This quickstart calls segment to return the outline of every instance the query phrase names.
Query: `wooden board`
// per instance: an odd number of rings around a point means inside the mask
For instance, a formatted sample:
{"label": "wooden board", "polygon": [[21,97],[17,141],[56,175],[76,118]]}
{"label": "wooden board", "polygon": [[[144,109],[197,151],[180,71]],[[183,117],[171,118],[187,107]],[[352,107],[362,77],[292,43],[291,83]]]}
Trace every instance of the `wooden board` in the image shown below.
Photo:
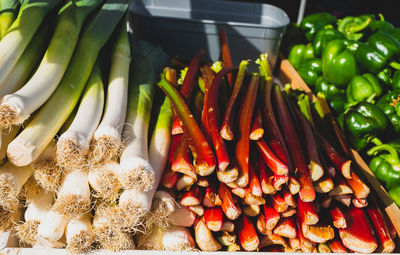
{"label": "wooden board", "polygon": [[[350,152],[354,162],[356,162],[365,178],[366,178],[378,197],[386,212],[389,217],[393,223],[399,236],[400,236],[400,211],[399,207],[395,204],[385,189],[374,175],[364,160],[356,150],[351,149]],[[311,95],[313,100],[317,100],[317,97],[313,94],[311,90],[303,80],[288,60],[282,55],[280,55],[279,67],[277,70],[277,74],[280,81],[284,84],[291,84],[293,89],[298,89],[303,90]]]}

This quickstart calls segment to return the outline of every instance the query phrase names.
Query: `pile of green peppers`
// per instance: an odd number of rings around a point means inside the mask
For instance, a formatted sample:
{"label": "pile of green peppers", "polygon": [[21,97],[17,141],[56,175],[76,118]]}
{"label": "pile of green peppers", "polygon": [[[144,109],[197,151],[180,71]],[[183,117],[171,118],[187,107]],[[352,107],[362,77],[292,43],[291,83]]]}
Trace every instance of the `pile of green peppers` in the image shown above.
{"label": "pile of green peppers", "polygon": [[370,162],[370,167],[378,179],[384,183],[394,201],[400,206],[400,87],[400,28],[396,28],[381,15],[377,17],[373,15],[349,16],[339,19],[326,12],[312,14],[304,18],[300,24],[292,24],[288,27],[282,46],[289,60],[308,86],[317,94],[324,96],[344,133],[348,142]]}

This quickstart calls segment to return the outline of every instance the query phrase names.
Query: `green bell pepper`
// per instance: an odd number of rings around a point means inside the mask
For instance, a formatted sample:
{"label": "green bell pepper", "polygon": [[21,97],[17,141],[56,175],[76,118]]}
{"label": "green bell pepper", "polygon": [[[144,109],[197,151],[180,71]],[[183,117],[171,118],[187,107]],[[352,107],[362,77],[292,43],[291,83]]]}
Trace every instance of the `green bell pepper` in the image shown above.
{"label": "green bell pepper", "polygon": [[344,94],[340,94],[335,96],[329,101],[329,105],[331,109],[332,109],[335,116],[337,116],[345,112],[346,108],[346,102],[347,104],[346,95]]}
{"label": "green bell pepper", "polygon": [[322,29],[317,33],[315,38],[313,42],[313,47],[314,53],[316,56],[320,56],[323,50],[329,42],[335,39],[345,39],[345,37],[343,33],[337,30],[331,26],[328,26],[323,29]]}
{"label": "green bell pepper", "polygon": [[398,206],[400,207],[400,186],[398,186],[388,190],[388,192],[390,196],[397,205]]}
{"label": "green bell pepper", "polygon": [[315,91],[318,95],[318,93],[322,93],[328,101],[337,96],[337,95],[344,94],[345,91],[342,89],[337,88],[335,85],[328,82],[322,76],[318,78],[315,85]]}
{"label": "green bell pepper", "polygon": [[394,27],[390,22],[385,21],[384,16],[381,14],[379,14],[379,20],[376,19],[372,20],[369,26],[373,32],[378,31],[382,31],[387,32],[391,31]]}
{"label": "green bell pepper", "polygon": [[346,89],[347,101],[351,103],[352,102],[360,102],[365,100],[369,98],[374,95],[375,97],[379,97],[382,93],[382,88],[380,84],[378,79],[373,75],[369,73],[366,73],[361,75],[355,75],[350,82]]}
{"label": "green bell pepper", "polygon": [[298,45],[293,46],[289,53],[288,58],[289,62],[292,64],[295,69],[298,69],[305,60],[315,58],[315,56],[311,44],[306,45],[302,44],[298,44]]}
{"label": "green bell pepper", "polygon": [[362,38],[364,34],[359,32],[367,28],[372,21],[374,20],[374,16],[372,15],[363,15],[356,17],[352,16],[348,16],[338,21],[338,28],[337,30],[341,32],[345,35],[347,39],[354,40],[358,40]]}
{"label": "green bell pepper", "polygon": [[394,72],[392,79],[392,84],[391,82],[392,89],[393,91],[400,92],[400,70],[399,72],[398,70]]}
{"label": "green bell pepper", "polygon": [[390,189],[400,185],[400,161],[398,153],[398,146],[394,146],[390,144],[384,144],[378,145],[368,150],[367,153],[370,156],[375,156],[370,160],[369,166],[371,170],[379,180],[385,182],[387,188]]}
{"label": "green bell pepper", "polygon": [[385,57],[381,54],[374,48],[368,44],[366,43],[358,42],[357,44],[357,48],[355,52],[355,56],[359,64],[365,69],[369,72],[373,73],[377,73],[379,72],[387,66],[387,58]]}
{"label": "green bell pepper", "polygon": [[385,32],[381,31],[380,31],[371,35],[368,39],[368,44],[383,56],[389,61],[396,57],[400,55],[400,42],[398,41],[389,34]]}
{"label": "green bell pepper", "polygon": [[332,83],[338,87],[341,88],[345,88],[355,74],[356,75],[358,71],[357,68],[357,63],[354,54],[347,47],[347,41],[338,39],[330,41],[323,52],[322,57],[322,69],[323,75],[327,81]]}
{"label": "green bell pepper", "polygon": [[322,63],[320,59],[318,58],[313,58],[315,59],[311,59],[305,60],[297,70],[297,71],[304,81],[304,82],[310,86],[314,86],[318,77],[320,77],[320,76],[322,72]]}
{"label": "green bell pepper", "polygon": [[398,41],[400,42],[400,28],[393,28],[388,31],[386,31],[386,32]]}
{"label": "green bell pepper", "polygon": [[[376,76],[380,82],[388,86],[392,86],[393,81],[392,78],[392,69],[387,67],[388,68],[385,68],[378,73],[377,74]],[[400,90],[400,75],[399,77],[399,83],[398,85]]]}
{"label": "green bell pepper", "polygon": [[391,123],[396,134],[400,134],[400,92],[391,92],[384,95],[384,96],[380,98],[376,105],[383,111]]}
{"label": "green bell pepper", "polygon": [[372,103],[363,101],[355,105],[350,107],[346,112],[343,117],[343,127],[344,133],[352,147],[357,150],[360,150],[366,147],[366,146],[371,139],[380,135],[386,131],[388,126],[389,122],[386,116],[382,110],[378,107]]}
{"label": "green bell pepper", "polygon": [[335,25],[337,21],[337,18],[326,12],[319,12],[317,13],[311,14],[307,16],[301,21],[300,26],[301,30],[305,32],[306,39],[310,42],[312,42],[319,30],[323,29],[325,26],[330,25]]}

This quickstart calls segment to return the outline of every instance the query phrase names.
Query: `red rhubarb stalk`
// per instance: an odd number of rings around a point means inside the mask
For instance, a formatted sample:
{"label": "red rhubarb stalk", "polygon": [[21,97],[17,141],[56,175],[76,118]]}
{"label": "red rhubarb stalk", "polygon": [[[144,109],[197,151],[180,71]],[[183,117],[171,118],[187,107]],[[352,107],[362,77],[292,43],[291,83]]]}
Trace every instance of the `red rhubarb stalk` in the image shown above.
{"label": "red rhubarb stalk", "polygon": [[333,222],[333,225],[337,228],[346,228],[347,226],[347,222],[344,211],[341,207],[337,206],[333,206],[329,211]]}
{"label": "red rhubarb stalk", "polygon": [[211,208],[206,208],[204,212],[204,216],[205,222],[208,228],[212,231],[217,232],[221,230],[222,229],[223,221],[223,212],[221,208],[222,207],[215,207]]}
{"label": "red rhubarb stalk", "polygon": [[249,251],[253,251],[257,249],[259,245],[259,239],[255,229],[253,225],[246,215],[242,215],[241,219],[239,221],[238,232],[240,243],[244,250]]}
{"label": "red rhubarb stalk", "polygon": [[273,194],[276,190],[272,182],[273,182],[274,175],[272,171],[268,168],[267,168],[263,159],[261,157],[259,161],[259,169],[260,181],[263,192],[263,193],[268,194]]}
{"label": "red rhubarb stalk", "polygon": [[360,199],[356,197],[352,199],[352,202],[355,207],[359,208],[363,208],[367,206],[368,206],[368,202],[367,198],[361,199]]}
{"label": "red rhubarb stalk", "polygon": [[393,240],[385,223],[385,220],[383,215],[379,208],[374,206],[375,207],[369,206],[371,207],[366,208],[367,213],[370,219],[372,224],[374,227],[374,231],[378,240],[379,244],[378,249],[377,251],[381,253],[389,253],[393,252],[395,248],[395,244]]}
{"label": "red rhubarb stalk", "polygon": [[237,180],[238,176],[239,176],[239,172],[238,168],[235,163],[231,162],[231,163],[225,171],[223,171],[219,169],[216,170],[217,177],[219,181],[227,184],[230,183],[232,183]]}
{"label": "red rhubarb stalk", "polygon": [[221,137],[222,137],[226,140],[233,140],[234,136],[234,119],[237,106],[237,103],[242,86],[245,75],[247,69],[248,61],[243,60],[240,64],[234,87],[225,112],[220,132]]}
{"label": "red rhubarb stalk", "polygon": [[[175,186],[175,185],[178,180],[179,176],[176,172],[172,171],[171,166],[173,161],[173,157],[180,140],[181,140],[182,136],[183,135],[175,135],[177,136],[172,136],[171,141],[169,148],[167,166],[166,164],[166,169],[163,174],[163,177],[161,182],[162,186],[167,188],[170,189]],[[169,76],[173,77],[170,72],[166,72],[168,78]],[[169,70],[174,70],[172,69],[171,69]]]}
{"label": "red rhubarb stalk", "polygon": [[274,234],[284,237],[289,238],[295,238],[297,237],[296,224],[293,218],[293,217],[289,218],[281,218],[280,220],[275,227],[273,231]]}
{"label": "red rhubarb stalk", "polygon": [[[219,33],[219,37],[221,52],[223,62],[225,67],[233,67],[233,64],[231,55],[229,47],[227,35],[225,30],[224,29],[220,29]],[[232,78],[233,80],[232,74],[228,74],[227,76],[230,87],[232,87]]]}
{"label": "red rhubarb stalk", "polygon": [[285,218],[294,216],[297,212],[298,211],[294,208],[289,208],[280,214],[282,218]]}
{"label": "red rhubarb stalk", "polygon": [[219,190],[218,192],[220,197],[222,201],[222,203],[221,207],[228,219],[234,220],[238,218],[239,217],[241,213],[241,209],[235,203],[232,197],[232,194],[228,187],[223,183],[220,183]]}
{"label": "red rhubarb stalk", "polygon": [[212,183],[206,188],[205,193],[203,200],[203,205],[206,207],[214,207],[222,204],[222,202],[219,196],[213,183]]}
{"label": "red rhubarb stalk", "polygon": [[303,224],[310,225],[316,224],[319,220],[319,218],[317,212],[313,203],[311,202],[305,202],[298,198],[297,201],[297,205],[298,211],[297,215]]}
{"label": "red rhubarb stalk", "polygon": [[291,118],[288,107],[281,93],[279,86],[275,86],[274,95],[276,107],[281,125],[283,127],[283,132],[290,154],[295,166],[298,173],[298,179],[301,185],[300,188],[299,195],[301,199],[306,202],[312,202],[315,198],[315,194],[313,186],[311,180],[310,171],[306,163],[303,153],[300,153],[303,151]]}
{"label": "red rhubarb stalk", "polygon": [[302,224],[302,232],[305,237],[311,241],[317,243],[324,243],[334,238],[334,230],[331,226],[326,224],[322,225],[318,224],[319,225],[310,225]]}
{"label": "red rhubarb stalk", "polygon": [[231,221],[224,218],[223,224],[221,230],[222,231],[229,232],[233,232],[235,229],[235,224]]}
{"label": "red rhubarb stalk", "polygon": [[219,133],[218,124],[219,117],[218,102],[218,96],[219,88],[224,76],[228,73],[232,72],[234,69],[231,67],[225,67],[220,71],[219,71],[213,80],[209,89],[208,96],[207,106],[208,110],[207,109],[208,117],[208,126],[212,141],[215,150],[218,163],[218,167],[222,172],[226,169],[230,162],[229,157],[228,151],[224,141]]}
{"label": "red rhubarb stalk", "polygon": [[353,191],[348,184],[345,178],[340,174],[336,174],[333,178],[333,180],[335,187],[329,192],[329,196],[335,196],[347,194],[352,194],[353,192]]}
{"label": "red rhubarb stalk", "polygon": [[259,82],[259,77],[255,73],[252,77],[250,82],[240,111],[239,118],[239,136],[238,141],[236,145],[236,149],[235,153],[239,168],[240,172],[241,172],[239,178],[241,181],[236,183],[240,186],[244,187],[248,185],[249,181],[249,161],[250,141],[249,137],[251,125],[251,122],[253,114],[254,106],[256,102]]}
{"label": "red rhubarb stalk", "polygon": [[179,117],[182,122],[182,126],[185,131],[185,134],[191,139],[191,143],[193,146],[194,151],[196,155],[195,160],[195,168],[199,175],[203,176],[210,175],[214,171],[216,164],[214,153],[205,136],[202,132],[196,121],[194,117],[191,113],[188,107],[183,98],[180,94],[174,87],[171,83],[167,82],[165,79],[161,79],[161,80],[158,84],[160,87],[168,97],[175,111]]}
{"label": "red rhubarb stalk", "polygon": [[172,171],[170,167],[166,167],[168,168],[164,171],[163,176],[161,183],[162,186],[168,189],[172,189],[176,184],[179,178],[179,174],[176,172]]}
{"label": "red rhubarb stalk", "polygon": [[360,253],[371,253],[375,251],[378,245],[373,233],[369,220],[365,214],[364,210],[357,208],[353,207],[348,209],[348,215],[349,219],[347,228],[339,229],[339,234],[342,240],[344,246],[352,251]]}
{"label": "red rhubarb stalk", "polygon": [[203,193],[199,187],[197,186],[192,186],[191,189],[183,194],[181,201],[180,201],[183,206],[189,206],[200,205],[203,198]]}
{"label": "red rhubarb stalk", "polygon": [[279,212],[276,211],[273,206],[272,206],[270,201],[269,201],[263,205],[263,211],[265,218],[265,226],[268,231],[272,231],[278,222],[280,218],[280,216]]}
{"label": "red rhubarb stalk", "polygon": [[250,177],[249,184],[250,192],[255,196],[260,196],[260,198],[263,194],[262,185],[261,187],[260,181],[254,168],[252,163],[249,162],[249,179]]}
{"label": "red rhubarb stalk", "polygon": [[353,191],[354,196],[359,199],[363,199],[367,198],[370,192],[370,188],[360,179],[360,177],[353,172],[352,174],[352,178],[347,180],[348,185],[350,186]]}
{"label": "red rhubarb stalk", "polygon": [[287,204],[291,207],[296,207],[296,203],[292,195],[287,187],[283,187],[281,192],[284,199],[286,203]]}
{"label": "red rhubarb stalk", "polygon": [[279,159],[272,151],[267,144],[263,139],[259,139],[256,143],[257,143],[257,147],[261,155],[265,162],[274,173],[278,175],[288,175],[289,172],[287,166],[279,160]]}
{"label": "red rhubarb stalk", "polygon": [[300,190],[300,184],[295,177],[291,176],[290,176],[289,180],[288,187],[292,195],[293,195],[297,194]]}
{"label": "red rhubarb stalk", "polygon": [[266,236],[261,237],[260,242],[260,248],[269,247],[274,245],[278,245],[282,247],[287,248],[288,246],[284,238],[280,236],[276,235],[270,231],[269,231],[264,235]]}
{"label": "red rhubarb stalk", "polygon": [[316,192],[321,193],[327,193],[334,189],[334,184],[332,179],[329,173],[325,172],[323,177],[316,182],[314,184],[314,188]]}
{"label": "red rhubarb stalk", "polygon": [[173,171],[182,173],[183,174],[187,175],[195,179],[197,179],[197,174],[192,164],[191,151],[190,153],[189,146],[189,142],[185,134],[183,134],[176,149],[174,154],[172,163],[171,168]]}
{"label": "red rhubarb stalk", "polygon": [[256,141],[262,138],[264,133],[263,125],[262,120],[261,112],[259,108],[258,108],[256,112],[255,118],[254,118],[250,133],[250,139]]}
{"label": "red rhubarb stalk", "polygon": [[260,214],[260,206],[258,205],[246,205],[243,210],[244,214],[248,216],[249,217],[254,217]]}
{"label": "red rhubarb stalk", "polygon": [[188,188],[194,184],[196,180],[191,177],[186,175],[181,175],[177,181],[175,186],[178,191],[180,191],[184,189]]}
{"label": "red rhubarb stalk", "polygon": [[204,207],[201,205],[194,205],[192,206],[188,206],[187,208],[191,211],[195,213],[196,215],[200,216],[200,217],[204,215]]}
{"label": "red rhubarb stalk", "polygon": [[[185,101],[186,104],[190,104],[191,97],[194,86],[203,57],[205,55],[205,51],[201,48],[195,55],[192,59],[189,66],[186,74],[184,78],[183,83],[180,89],[180,92]],[[180,119],[179,114],[177,119],[177,117],[175,117],[172,128],[172,134],[174,135],[178,134],[182,134],[184,131],[181,126],[179,119]]]}
{"label": "red rhubarb stalk", "polygon": [[287,175],[280,175],[274,174],[273,183],[274,188],[279,191],[280,190],[282,189],[283,185],[288,183],[289,179],[289,176]]}
{"label": "red rhubarb stalk", "polygon": [[297,236],[298,238],[301,251],[305,253],[309,253],[313,252],[315,245],[315,243],[306,238],[303,234],[302,229],[302,222],[297,215],[296,227],[297,231]]}
{"label": "red rhubarb stalk", "polygon": [[349,160],[340,155],[333,146],[329,143],[327,139],[322,135],[318,133],[318,139],[320,142],[323,150],[337,170],[339,170],[346,179],[351,179],[352,175],[350,166],[351,164],[351,160]]}
{"label": "red rhubarb stalk", "polygon": [[202,74],[204,82],[204,97],[202,113],[201,120],[203,130],[207,136],[211,139],[211,135],[209,131],[208,115],[207,111],[208,109],[208,105],[209,89],[214,78],[214,74],[210,66],[206,65],[202,67],[201,66],[200,70]]}
{"label": "red rhubarb stalk", "polygon": [[324,171],[319,154],[319,149],[315,135],[315,131],[307,119],[298,108],[297,106],[293,106],[294,112],[297,120],[300,125],[304,137],[305,145],[309,161],[309,165],[311,174],[311,180],[314,182],[320,179],[324,175]]}

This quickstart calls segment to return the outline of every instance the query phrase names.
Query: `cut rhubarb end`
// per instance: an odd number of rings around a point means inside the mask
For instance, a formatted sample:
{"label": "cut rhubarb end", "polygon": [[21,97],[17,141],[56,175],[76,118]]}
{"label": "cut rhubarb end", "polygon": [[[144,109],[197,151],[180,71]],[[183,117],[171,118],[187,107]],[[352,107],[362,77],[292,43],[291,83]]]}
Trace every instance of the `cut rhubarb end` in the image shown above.
{"label": "cut rhubarb end", "polygon": [[301,251],[305,253],[312,253],[314,249],[315,245],[315,243],[306,238],[303,234],[303,232],[301,226],[303,225],[299,217],[296,218],[298,219],[296,222],[297,235],[299,242]]}
{"label": "cut rhubarb end", "polygon": [[247,69],[248,61],[241,61],[233,90],[231,95],[224,115],[220,132],[221,137],[222,137],[226,140],[233,140],[234,136],[233,131],[234,116],[235,116],[237,106],[240,92],[242,87],[245,75]]}
{"label": "cut rhubarb end", "polygon": [[329,193],[329,196],[335,196],[348,194],[352,194],[353,192],[353,191],[347,184],[343,183],[342,184],[336,185],[333,190],[332,189]]}
{"label": "cut rhubarb end", "polygon": [[287,204],[285,200],[281,195],[282,194],[277,193],[271,196],[272,200],[272,205],[276,212],[277,211],[279,213],[283,212],[288,209],[289,205]]}
{"label": "cut rhubarb end", "polygon": [[224,184],[220,182],[220,185],[218,193],[222,201],[222,203],[221,207],[224,212],[224,213],[228,219],[233,220],[237,219],[240,215],[241,213],[241,209],[235,205],[234,201],[233,200],[231,192],[228,187]]}
{"label": "cut rhubarb end", "polygon": [[288,175],[289,171],[286,165],[280,161],[278,157],[274,154],[267,144],[263,139],[259,139],[256,144],[261,155],[265,162],[268,166],[275,174],[280,175]]}
{"label": "cut rhubarb end", "polygon": [[352,200],[352,196],[348,194],[346,194],[342,195],[334,196],[333,198],[337,201],[348,207],[351,205]]}
{"label": "cut rhubarb end", "polygon": [[263,211],[265,218],[265,226],[268,231],[272,231],[280,219],[280,215],[271,205],[269,200],[268,203],[267,203],[263,205]]}
{"label": "cut rhubarb end", "polygon": [[376,250],[378,245],[376,240],[371,229],[370,223],[363,210],[358,208],[349,208],[347,214],[348,212],[349,218],[348,227],[344,229],[339,229],[339,234],[345,247],[355,252],[364,253],[371,253]]}
{"label": "cut rhubarb end", "polygon": [[389,253],[393,252],[395,248],[395,244],[393,240],[385,223],[385,220],[383,215],[381,211],[376,207],[368,207],[366,210],[368,215],[371,222],[374,227],[374,232],[379,242],[379,246],[378,247],[377,252],[385,253]]}
{"label": "cut rhubarb end", "polygon": [[348,253],[348,251],[346,247],[344,247],[340,238],[336,236],[333,240],[328,241],[328,244],[333,253]]}
{"label": "cut rhubarb end", "polygon": [[347,224],[344,212],[342,209],[336,206],[330,209],[330,214],[333,221],[333,225],[337,228],[346,228],[347,226]]}
{"label": "cut rhubarb end", "polygon": [[263,213],[261,212],[260,212],[257,218],[257,224],[256,222],[257,229],[261,234],[266,235],[268,231],[266,227],[265,217]]}
{"label": "cut rhubarb end", "polygon": [[289,188],[285,187],[282,190],[282,194],[284,199],[286,203],[287,204],[291,207],[296,207],[296,203],[292,195],[288,189]]}
{"label": "cut rhubarb end", "polygon": [[305,237],[311,241],[317,243],[324,243],[334,238],[334,229],[329,225],[310,225],[302,224],[302,230],[304,237]]}
{"label": "cut rhubarb end", "polygon": [[315,200],[315,192],[311,181],[311,177],[308,175],[301,175],[299,179],[299,181],[301,186],[300,187],[299,196],[302,201],[307,202],[311,202]]}
{"label": "cut rhubarb end", "polygon": [[242,215],[242,216],[239,222],[238,232],[240,243],[244,250],[249,251],[255,251],[259,246],[259,239],[255,229],[253,225],[246,215]]}
{"label": "cut rhubarb end", "polygon": [[235,166],[230,166],[232,167],[228,167],[225,171],[223,171],[219,169],[216,170],[217,177],[219,181],[225,183],[225,184],[234,182],[238,179],[239,175],[239,171],[237,167]]}
{"label": "cut rhubarb end", "polygon": [[263,126],[261,113],[260,109],[257,109],[255,118],[254,118],[249,137],[250,139],[255,141],[259,140],[263,137],[264,131]]}
{"label": "cut rhubarb end", "polygon": [[197,179],[197,174],[192,164],[192,160],[187,137],[184,134],[183,136],[180,140],[176,149],[174,153],[171,169],[176,172],[180,172],[181,173],[189,176],[195,179]]}
{"label": "cut rhubarb end", "polygon": [[319,220],[319,218],[317,212],[313,203],[311,202],[305,202],[298,198],[297,203],[298,212],[297,215],[302,223],[302,224],[311,225],[316,224]]}
{"label": "cut rhubarb end", "polygon": [[259,83],[259,75],[253,75],[250,82],[248,87],[246,93],[244,100],[242,104],[239,116],[239,137],[236,146],[235,154],[241,174],[245,178],[241,178],[245,181],[237,185],[244,187],[248,185],[249,179],[249,163],[250,141],[249,137],[250,131],[252,118],[253,114],[254,106],[256,102]]}
{"label": "cut rhubarb end", "polygon": [[194,223],[196,218],[196,214],[193,212],[184,207],[177,209],[170,214],[169,213],[168,217],[171,223],[172,224],[176,226],[189,227],[191,227]]}
{"label": "cut rhubarb end", "polygon": [[348,185],[350,186],[353,192],[355,197],[359,199],[363,199],[367,198],[370,192],[370,188],[361,180],[359,176],[354,173],[352,173],[352,178],[347,180]]}
{"label": "cut rhubarb end", "polygon": [[311,180],[314,182],[318,181],[324,175],[324,171],[322,166],[319,164],[313,161],[310,161],[311,176]]}
{"label": "cut rhubarb end", "polygon": [[289,182],[288,187],[292,195],[294,195],[298,193],[299,193],[300,189],[300,183],[295,178],[291,176],[289,179]]}
{"label": "cut rhubarb end", "polygon": [[352,201],[353,205],[358,208],[363,208],[367,206],[368,206],[368,201],[365,197],[365,199],[353,198]]}
{"label": "cut rhubarb end", "polygon": [[265,203],[265,199],[263,197],[259,196],[255,196],[250,192],[246,192],[245,199],[244,197],[244,202],[248,205],[263,205]]}
{"label": "cut rhubarb end", "polygon": [[195,205],[193,206],[188,206],[187,208],[191,211],[195,213],[196,215],[200,216],[200,217],[204,215],[204,207],[200,205]]}
{"label": "cut rhubarb end", "polygon": [[194,184],[196,180],[191,177],[186,175],[182,175],[177,181],[175,186],[178,191],[180,191],[184,189],[186,189],[190,187]]}
{"label": "cut rhubarb end", "polygon": [[222,229],[223,221],[223,212],[221,208],[222,207],[215,207],[213,208],[209,208],[205,209],[204,214],[205,223],[210,230],[216,232],[220,231]]}
{"label": "cut rhubarb end", "polygon": [[282,189],[283,185],[287,184],[289,180],[289,176],[287,175],[278,175],[274,174],[273,181],[273,185],[276,191],[277,189],[278,191]]}
{"label": "cut rhubarb end", "polygon": [[258,248],[262,249],[262,248],[274,245],[279,245],[283,247],[283,248],[287,248],[288,246],[288,245],[284,238],[275,234],[270,231],[269,231],[264,235],[266,236],[262,236],[260,240],[260,247]]}
{"label": "cut rhubarb end", "polygon": [[260,206],[258,205],[246,205],[243,210],[244,214],[248,216],[249,217],[254,217],[258,215],[259,215],[260,211]]}
{"label": "cut rhubarb end", "polygon": [[232,221],[225,219],[224,218],[223,224],[221,230],[222,231],[229,232],[233,232],[235,229],[235,225]]}
{"label": "cut rhubarb end", "polygon": [[295,238],[297,237],[297,233],[294,219],[292,218],[282,218],[275,227],[273,231],[273,233],[279,236],[285,237],[288,238]]}
{"label": "cut rhubarb end", "polygon": [[322,208],[328,208],[326,209],[330,208],[331,202],[332,204],[333,197],[330,197],[326,195],[320,195],[318,198],[319,203]]}
{"label": "cut rhubarb end", "polygon": [[213,183],[206,188],[205,194],[203,200],[203,205],[206,207],[214,207],[222,204],[222,202],[218,194],[214,185]]}
{"label": "cut rhubarb end", "polygon": [[249,184],[250,192],[255,196],[260,196],[260,198],[263,194],[263,191],[261,186],[260,181],[254,168],[252,164],[249,161],[249,179],[250,177]]}
{"label": "cut rhubarb end", "polygon": [[296,251],[300,249],[300,243],[298,238],[292,238],[288,239],[288,244],[292,251]]}
{"label": "cut rhubarb end", "polygon": [[162,79],[158,84],[161,89],[162,89],[169,99],[172,106],[179,117],[183,124],[182,128],[187,136],[191,139],[191,145],[196,154],[195,165],[196,171],[202,176],[209,175],[214,171],[216,164],[214,153],[205,136],[202,132],[195,119],[193,115],[190,111],[188,106],[185,102],[183,98],[173,85],[164,79]]}
{"label": "cut rhubarb end", "polygon": [[178,173],[171,170],[170,167],[167,166],[167,170],[164,172],[163,177],[161,183],[162,186],[168,189],[172,189],[178,181],[179,175]]}
{"label": "cut rhubarb end", "polygon": [[209,187],[210,183],[209,179],[206,177],[201,177],[197,180],[196,185],[198,186],[206,188]]}
{"label": "cut rhubarb end", "polygon": [[221,249],[222,247],[214,238],[211,231],[210,231],[205,223],[204,217],[203,217],[198,220],[197,219],[194,226],[195,238],[196,242],[199,247],[202,251],[216,251]]}
{"label": "cut rhubarb end", "polygon": [[280,214],[282,218],[286,218],[294,216],[297,212],[295,208],[288,208],[288,209]]}
{"label": "cut rhubarb end", "polygon": [[272,183],[274,176],[273,172],[269,169],[267,168],[265,163],[263,159],[260,156],[259,162],[259,166],[258,164],[259,170],[260,180],[263,193],[266,194],[273,194],[276,190]]}
{"label": "cut rhubarb end", "polygon": [[200,205],[203,198],[203,193],[199,187],[197,186],[192,186],[192,188],[184,194],[180,202],[184,206],[191,206]]}
{"label": "cut rhubarb end", "polygon": [[314,190],[319,193],[327,193],[334,189],[334,184],[332,179],[329,175],[325,175],[323,178],[314,183]]}

